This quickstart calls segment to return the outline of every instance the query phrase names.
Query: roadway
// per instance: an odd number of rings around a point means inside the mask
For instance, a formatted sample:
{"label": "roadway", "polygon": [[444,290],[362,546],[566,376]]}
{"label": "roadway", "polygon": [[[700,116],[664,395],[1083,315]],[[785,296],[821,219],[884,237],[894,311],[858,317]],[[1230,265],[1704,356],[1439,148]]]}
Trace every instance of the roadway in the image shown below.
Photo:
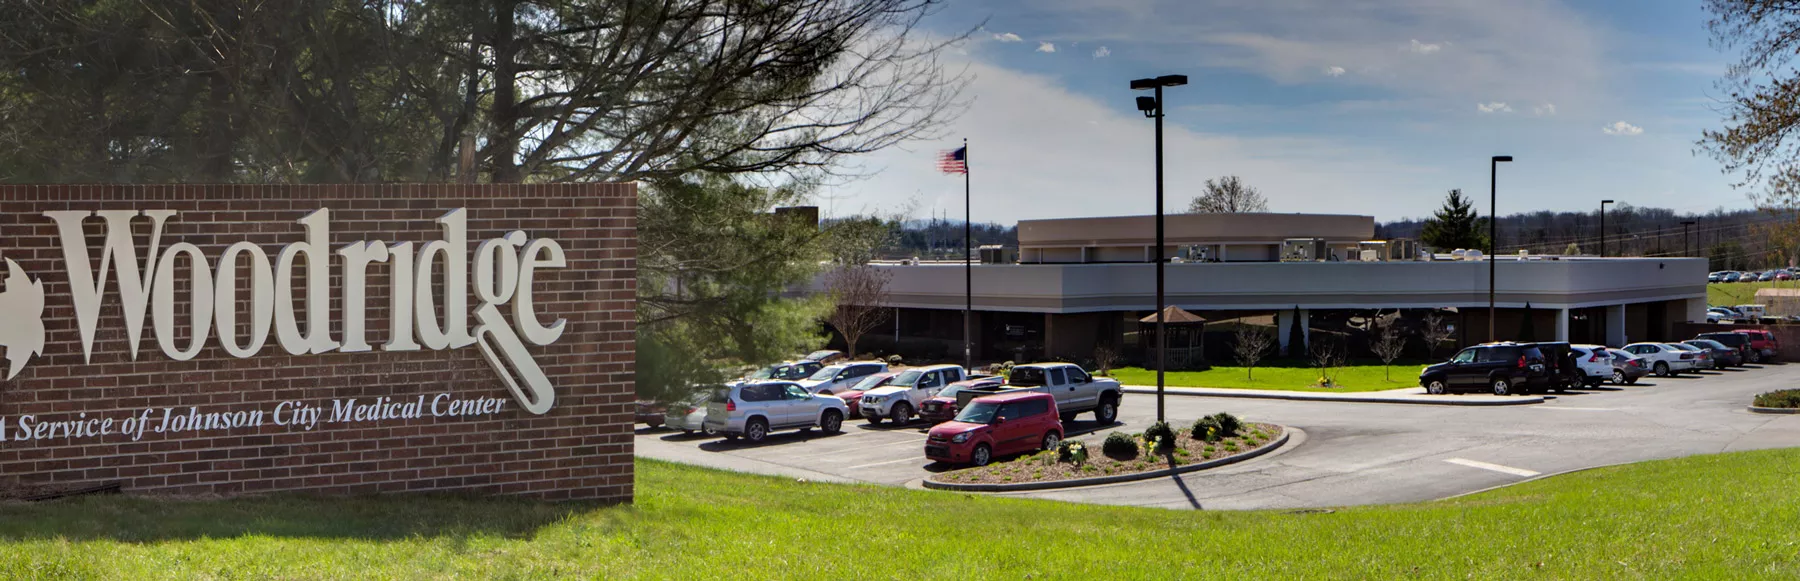
{"label": "roadway", "polygon": [[[1166,398],[1167,415],[1177,424],[1223,410],[1249,421],[1275,423],[1299,429],[1292,442],[1275,453],[1237,465],[1172,477],[1107,486],[1007,494],[1077,502],[1199,509],[1286,509],[1421,501],[1467,493],[1543,475],[1613,464],[1728,451],[1800,445],[1800,416],[1755,415],[1745,410],[1753,394],[1794,385],[1800,376],[1800,364],[1764,366],[1674,378],[1646,377],[1635,386],[1568,393],[1540,405],[1477,407],[1295,401],[1176,396]],[[638,430],[635,449],[640,456],[749,472],[830,481],[913,486],[928,473],[950,469],[923,459],[923,424],[899,427],[850,421],[840,436],[780,431],[758,445],[646,428]],[[1072,436],[1095,443],[1111,430],[1140,431],[1155,419],[1154,395],[1126,395],[1117,426],[1098,426],[1082,419],[1069,426]]]}

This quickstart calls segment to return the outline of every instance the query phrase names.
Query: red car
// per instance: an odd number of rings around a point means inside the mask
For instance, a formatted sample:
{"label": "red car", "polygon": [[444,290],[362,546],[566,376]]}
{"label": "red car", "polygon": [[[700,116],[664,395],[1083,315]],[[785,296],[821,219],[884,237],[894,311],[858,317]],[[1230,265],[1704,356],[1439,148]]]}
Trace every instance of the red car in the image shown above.
{"label": "red car", "polygon": [[865,391],[885,385],[893,378],[899,375],[900,371],[891,371],[872,374],[865,377],[847,390],[835,395],[845,401],[848,407],[848,417],[860,417],[859,404],[861,398]]}
{"label": "red car", "polygon": [[1054,399],[1049,393],[1027,392],[975,398],[953,421],[935,426],[930,430],[925,449],[926,457],[934,461],[961,464],[985,465],[997,456],[1056,448],[1060,443],[1064,433]]}
{"label": "red car", "polygon": [[1747,360],[1753,363],[1772,362],[1779,355],[1779,346],[1774,334],[1767,330],[1755,329],[1739,329],[1734,331],[1749,336],[1749,353],[1747,353]]}
{"label": "red car", "polygon": [[952,383],[934,396],[924,401],[920,407],[919,414],[921,418],[934,425],[952,420],[959,413],[957,393],[965,388],[988,387],[1004,384],[1005,378],[997,376],[976,379]]}

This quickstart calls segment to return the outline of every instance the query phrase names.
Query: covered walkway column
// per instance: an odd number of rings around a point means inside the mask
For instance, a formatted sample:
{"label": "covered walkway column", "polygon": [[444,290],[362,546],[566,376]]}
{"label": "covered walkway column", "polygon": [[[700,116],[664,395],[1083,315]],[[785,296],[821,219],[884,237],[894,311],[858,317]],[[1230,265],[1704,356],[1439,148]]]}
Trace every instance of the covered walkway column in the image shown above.
{"label": "covered walkway column", "polygon": [[1606,307],[1604,326],[1607,345],[1613,347],[1619,347],[1629,343],[1626,333],[1626,305],[1611,305]]}
{"label": "covered walkway column", "polygon": [[1569,342],[1569,337],[1570,309],[1564,308],[1554,310],[1556,315],[1555,330],[1555,341],[1562,342]]}

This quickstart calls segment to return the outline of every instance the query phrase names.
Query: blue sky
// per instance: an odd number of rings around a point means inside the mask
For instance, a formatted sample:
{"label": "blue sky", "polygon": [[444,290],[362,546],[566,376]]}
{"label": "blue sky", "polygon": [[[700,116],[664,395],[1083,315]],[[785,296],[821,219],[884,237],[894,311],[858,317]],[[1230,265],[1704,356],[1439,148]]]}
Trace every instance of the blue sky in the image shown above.
{"label": "blue sky", "polygon": [[1427,215],[1453,187],[1487,201],[1489,156],[1510,153],[1518,162],[1500,167],[1500,212],[1590,210],[1602,199],[1687,211],[1750,206],[1715,160],[1694,150],[1702,130],[1721,126],[1714,84],[1731,58],[1708,45],[1707,14],[1696,1],[1426,0],[959,0],[929,19],[926,29],[939,36],[984,27],[944,57],[945,65],[969,75],[968,105],[939,141],[913,143],[858,160],[866,178],[827,188],[819,201],[830,215],[909,208],[914,216],[962,212],[962,178],[935,174],[935,152],[970,139],[975,220],[1008,223],[1024,218],[1151,213],[1151,122],[1134,111],[1129,79],[1175,73],[1188,74],[1192,85],[1168,90],[1165,151],[1167,209],[1180,212],[1204,179],[1235,173],[1264,192],[1274,212],[1363,213],[1385,220]]}

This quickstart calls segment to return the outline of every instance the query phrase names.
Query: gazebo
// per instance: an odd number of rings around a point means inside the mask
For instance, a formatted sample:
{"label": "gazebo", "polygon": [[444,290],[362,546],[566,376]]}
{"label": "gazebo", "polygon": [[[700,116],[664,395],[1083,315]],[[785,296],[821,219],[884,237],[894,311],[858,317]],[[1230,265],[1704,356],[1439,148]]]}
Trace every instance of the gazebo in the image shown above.
{"label": "gazebo", "polygon": [[[1210,367],[1206,362],[1203,352],[1203,333],[1206,319],[1171,304],[1163,310],[1162,314],[1169,338],[1167,346],[1167,360],[1168,370],[1204,370]],[[1156,333],[1157,315],[1153,314],[1140,319],[1140,336],[1146,339],[1142,344],[1145,349],[1145,368],[1155,369],[1156,364],[1156,349],[1160,339]]]}

